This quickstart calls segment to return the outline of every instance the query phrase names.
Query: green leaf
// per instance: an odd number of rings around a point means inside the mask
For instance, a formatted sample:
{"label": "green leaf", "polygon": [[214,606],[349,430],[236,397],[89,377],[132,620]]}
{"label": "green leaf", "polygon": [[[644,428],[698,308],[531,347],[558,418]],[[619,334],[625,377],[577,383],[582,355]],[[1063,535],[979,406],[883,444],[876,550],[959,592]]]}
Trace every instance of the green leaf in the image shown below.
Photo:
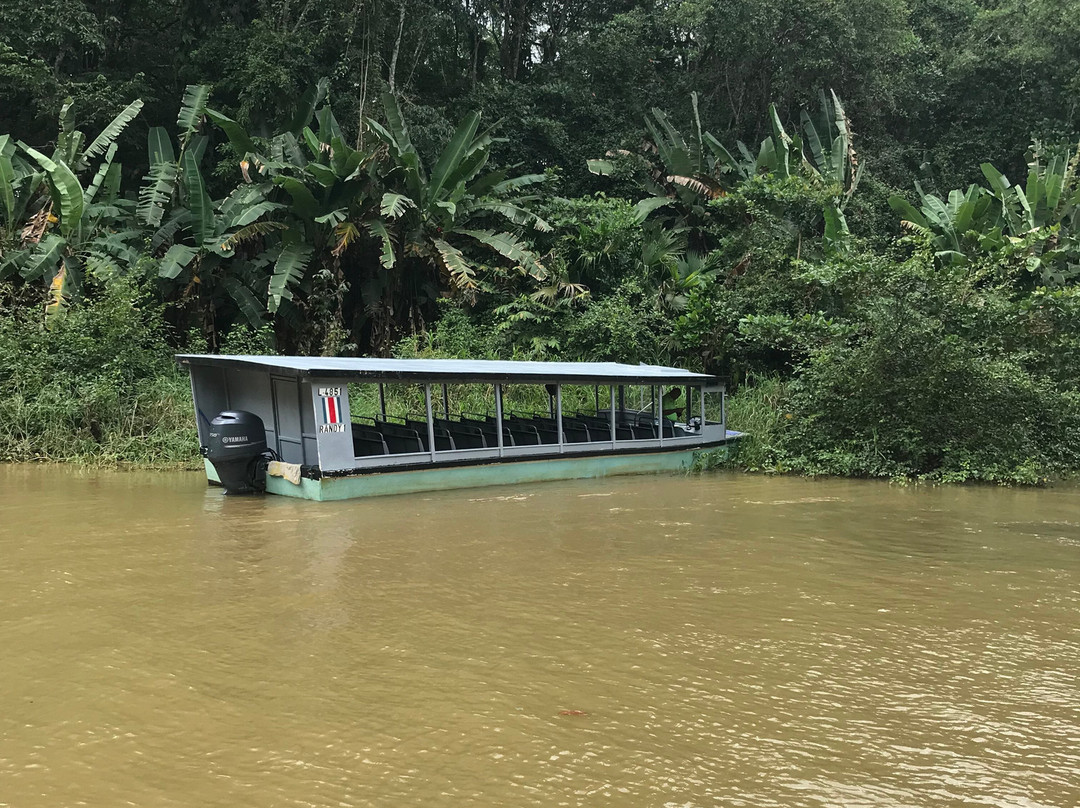
{"label": "green leaf", "polygon": [[407,209],[415,209],[417,206],[415,202],[406,195],[387,192],[383,196],[381,201],[380,210],[381,215],[392,220],[398,218],[403,215]]}
{"label": "green leaf", "polygon": [[14,226],[15,206],[14,190],[15,176],[13,164],[11,159],[15,152],[15,147],[8,134],[0,135],[0,203],[2,203],[6,221],[8,227]]}
{"label": "green leaf", "polygon": [[230,143],[241,160],[248,155],[257,151],[248,134],[238,122],[220,112],[208,108],[204,110],[207,118],[224,131]]}
{"label": "green leaf", "polygon": [[905,199],[899,195],[894,195],[888,198],[889,206],[903,217],[904,220],[911,222],[925,229],[930,228],[926,218]]}
{"label": "green leaf", "polygon": [[117,145],[114,143],[109,146],[106,155],[93,180],[84,193],[84,205],[90,205],[94,200],[106,176],[112,167],[113,160],[117,151]]}
{"label": "green leaf", "polygon": [[210,94],[210,85],[188,85],[185,90],[177,120],[181,150],[185,147],[198,126],[205,111]]}
{"label": "green leaf", "polygon": [[56,273],[62,250],[67,244],[67,240],[55,234],[48,234],[40,241],[30,253],[25,263],[20,270],[20,274],[26,281],[33,281],[43,277],[53,277]]}
{"label": "green leaf", "polygon": [[533,251],[524,243],[515,238],[512,234],[504,232],[500,233],[495,233],[491,231],[459,230],[460,233],[472,238],[489,247],[519,265],[532,277],[539,280],[545,279],[548,275],[547,271]]}
{"label": "green leaf", "polygon": [[279,175],[274,178],[274,183],[284,188],[292,199],[294,209],[297,215],[305,219],[313,219],[318,213],[319,205],[314,196],[304,183],[293,177]]}
{"label": "green leaf", "polygon": [[202,176],[194,154],[190,151],[184,151],[181,160],[183,172],[183,180],[187,196],[187,206],[192,214],[192,227],[197,241],[201,244],[205,244],[213,239],[215,235],[213,207],[210,199],[207,194]]}
{"label": "green leaf", "polygon": [[413,149],[405,122],[396,98],[390,93],[386,92],[381,95],[390,133],[392,133],[392,144],[402,153]]}
{"label": "green leaf", "polygon": [[365,223],[366,228],[372,236],[380,240],[381,246],[380,262],[383,267],[387,269],[393,268],[395,260],[394,246],[390,235],[382,221],[377,219],[373,219]]}
{"label": "green leaf", "polygon": [[139,193],[139,200],[136,210],[137,215],[141,221],[150,226],[159,226],[161,222],[166,208],[172,200],[179,174],[179,167],[177,163],[169,161],[152,165]]}
{"label": "green leaf", "polygon": [[614,173],[614,164],[612,160],[588,159],[587,164],[588,170],[592,173],[601,176],[608,176]]}
{"label": "green leaf", "polygon": [[263,316],[266,309],[250,289],[236,277],[231,275],[227,275],[221,281],[222,285],[244,315],[250,325],[257,328],[264,324]]}
{"label": "green leaf", "polygon": [[83,154],[83,159],[90,159],[105,152],[110,146],[114,145],[116,139],[131,121],[136,117],[143,107],[142,99],[136,99],[117,115],[102,131],[86,149]]}
{"label": "green leaf", "polygon": [[472,142],[479,124],[480,116],[479,112],[472,112],[462,120],[450,142],[443,151],[432,173],[428,191],[430,200],[438,198],[447,178],[458,166],[464,158],[469,147]]}
{"label": "green leaf", "polygon": [[634,207],[634,219],[639,224],[645,221],[650,214],[661,207],[672,204],[674,200],[667,197],[649,197],[639,201]]}
{"label": "green leaf", "polygon": [[60,232],[67,238],[80,224],[84,208],[84,196],[82,187],[72,170],[63,162],[55,162],[39,152],[24,144],[20,143],[23,149],[46,171],[52,192],[60,210]]}
{"label": "green leaf", "polygon": [[328,78],[323,77],[315,84],[310,86],[301,97],[298,103],[288,130],[294,134],[299,135],[303,129],[311,123],[316,108],[321,101],[326,98],[329,84]]}
{"label": "green leaf", "polygon": [[191,262],[197,254],[197,250],[186,245],[174,244],[169,249],[161,261],[159,268],[159,276],[164,278],[175,279]]}
{"label": "green leaf", "polygon": [[513,223],[520,225],[529,225],[541,232],[551,232],[552,228],[550,224],[532,212],[510,203],[496,200],[489,200],[476,205],[475,210],[487,210],[498,213]]}
{"label": "green leaf", "polygon": [[175,163],[176,159],[171,138],[164,126],[151,127],[148,133],[148,154],[151,167],[161,163]]}
{"label": "green leaf", "polygon": [[434,239],[432,243],[439,253],[441,264],[455,285],[462,289],[471,289],[475,287],[475,270],[465,259],[461,252],[442,239]]}
{"label": "green leaf", "polygon": [[272,277],[269,282],[268,297],[268,309],[270,313],[277,313],[283,299],[293,300],[292,287],[302,279],[312,252],[311,247],[299,243],[295,243],[284,246],[275,264]]}

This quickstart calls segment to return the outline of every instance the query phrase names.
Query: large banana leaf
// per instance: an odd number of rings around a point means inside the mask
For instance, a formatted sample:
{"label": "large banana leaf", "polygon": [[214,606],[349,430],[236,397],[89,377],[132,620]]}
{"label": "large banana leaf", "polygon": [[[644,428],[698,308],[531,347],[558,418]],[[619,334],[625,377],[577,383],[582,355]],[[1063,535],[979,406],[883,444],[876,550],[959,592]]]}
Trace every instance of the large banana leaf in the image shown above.
{"label": "large banana leaf", "polygon": [[231,275],[227,275],[220,280],[222,285],[236,304],[247,320],[253,327],[258,328],[264,323],[263,316],[266,309],[247,285],[238,278]]}
{"label": "large banana leaf", "polygon": [[271,314],[278,311],[283,299],[292,300],[293,296],[292,287],[302,279],[312,252],[311,247],[299,243],[295,243],[284,246],[275,264],[268,288],[268,309]]}
{"label": "large banana leaf", "polygon": [[33,281],[46,276],[51,278],[56,273],[63,249],[67,244],[67,240],[55,234],[49,234],[44,237],[34,248],[21,268],[20,273],[25,280]]}
{"label": "large banana leaf", "polygon": [[405,122],[396,98],[393,94],[387,92],[382,94],[382,101],[391,137],[392,145],[402,153],[414,150]]}
{"label": "large banana leaf", "polygon": [[84,205],[88,206],[93,202],[106,177],[113,166],[113,162],[118,146],[114,143],[109,146],[105,157],[94,178],[85,191],[84,196]]}
{"label": "large banana leaf", "polygon": [[60,231],[63,236],[68,237],[77,229],[81,221],[84,208],[84,195],[82,187],[72,170],[63,162],[55,162],[29,146],[20,143],[21,147],[44,169],[49,179],[50,192],[60,213]]}
{"label": "large banana leaf", "polygon": [[174,244],[169,249],[163,258],[159,267],[159,276],[168,279],[175,279],[192,261],[196,256],[198,251],[186,245]]}
{"label": "large banana leaf", "polygon": [[207,108],[204,113],[212,122],[224,131],[230,143],[241,159],[257,151],[248,134],[238,122],[220,112]]}
{"label": "large banana leaf", "polygon": [[165,210],[172,198],[179,175],[179,167],[177,163],[169,161],[152,165],[140,191],[136,212],[140,220],[149,226],[160,226]]}
{"label": "large banana leaf", "polygon": [[434,239],[433,243],[440,256],[440,262],[456,286],[461,289],[471,289],[475,287],[475,271],[465,258],[461,252],[447,242],[441,239]]}
{"label": "large banana leaf", "polygon": [[380,212],[382,216],[393,220],[399,218],[409,209],[415,209],[417,206],[414,200],[402,194],[392,193],[388,192],[383,195],[380,206]]}
{"label": "large banana leaf", "polygon": [[180,144],[182,149],[187,145],[203,117],[210,94],[210,85],[188,85],[185,90],[177,120]]}
{"label": "large banana leaf", "polygon": [[373,219],[365,223],[366,228],[375,238],[379,239],[381,247],[380,258],[380,262],[383,267],[387,269],[393,268],[395,260],[394,246],[390,234],[381,220],[377,219]]}
{"label": "large banana leaf", "polygon": [[329,84],[328,78],[323,77],[315,84],[310,86],[301,97],[298,103],[288,130],[297,136],[302,130],[310,124],[316,108],[327,96]]}
{"label": "large banana leaf", "polygon": [[274,183],[284,188],[291,197],[296,214],[302,218],[311,219],[318,215],[319,205],[314,196],[304,183],[293,177],[279,175],[274,178]]}
{"label": "large banana leaf", "polygon": [[199,244],[206,244],[212,240],[215,235],[214,214],[211,201],[205,189],[205,185],[195,155],[190,151],[184,151],[181,158],[181,163],[183,171],[183,180],[187,196],[187,206],[192,214],[192,229]]}
{"label": "large banana leaf", "polygon": [[539,280],[545,279],[548,275],[547,271],[538,258],[526,244],[518,240],[511,234],[506,232],[498,233],[488,230],[463,230],[457,231],[464,235],[470,237],[494,250],[519,265],[533,278]]}
{"label": "large banana leaf", "polygon": [[429,198],[433,200],[438,199],[448,177],[457,169],[464,158],[474,138],[479,124],[480,116],[478,112],[472,112],[461,122],[450,142],[443,151],[432,173],[428,189]]}
{"label": "large banana leaf", "polygon": [[15,147],[8,134],[0,135],[0,204],[2,204],[6,222],[8,227],[13,227],[15,220],[15,203],[14,188],[16,180],[12,158],[15,153]]}
{"label": "large banana leaf", "polygon": [[89,159],[103,153],[113,145],[126,126],[136,117],[143,107],[142,99],[136,99],[117,115],[88,146],[82,155],[84,159]]}

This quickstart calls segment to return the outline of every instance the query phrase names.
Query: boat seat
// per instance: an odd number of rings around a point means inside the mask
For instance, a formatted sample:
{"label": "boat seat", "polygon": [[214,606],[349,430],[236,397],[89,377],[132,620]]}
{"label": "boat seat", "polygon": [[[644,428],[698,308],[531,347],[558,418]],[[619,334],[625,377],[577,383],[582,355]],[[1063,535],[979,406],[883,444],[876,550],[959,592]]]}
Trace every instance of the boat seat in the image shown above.
{"label": "boat seat", "polygon": [[354,423],[352,430],[353,443],[355,456],[387,455],[391,453],[382,435],[375,430]]}

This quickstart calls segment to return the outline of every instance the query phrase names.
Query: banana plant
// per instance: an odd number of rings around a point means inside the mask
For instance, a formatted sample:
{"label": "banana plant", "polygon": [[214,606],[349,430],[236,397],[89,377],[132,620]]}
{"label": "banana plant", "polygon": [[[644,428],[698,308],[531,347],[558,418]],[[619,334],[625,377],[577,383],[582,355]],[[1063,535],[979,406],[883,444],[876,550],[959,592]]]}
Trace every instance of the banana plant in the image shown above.
{"label": "banana plant", "polygon": [[245,182],[252,183],[262,179],[272,184],[281,208],[280,248],[267,284],[267,308],[272,315],[294,297],[294,290],[310,285],[313,268],[339,267],[341,255],[362,236],[356,223],[377,213],[379,167],[375,150],[353,149],[345,140],[328,98],[327,82],[324,78],[303,95],[287,128],[267,139],[252,138],[238,122],[210,108],[206,114],[226,135],[239,159]]}
{"label": "banana plant", "polygon": [[525,227],[547,232],[552,228],[528,208],[537,197],[518,192],[547,180],[543,173],[509,177],[505,171],[482,172],[490,156],[491,130],[479,132],[480,113],[467,114],[429,173],[412,143],[397,101],[390,93],[382,98],[388,125],[368,119],[367,126],[387,148],[391,167],[382,179],[386,189],[379,202],[378,212],[363,224],[380,245],[380,266],[389,271],[403,264],[414,264],[434,272],[429,287],[436,295],[446,282],[453,289],[468,292],[475,290],[479,259],[472,257],[479,245],[509,261],[514,269],[538,282],[547,279],[545,266],[520,235]]}
{"label": "banana plant", "polygon": [[991,251],[1001,248],[1005,243],[993,197],[982,188],[973,184],[966,191],[952,190],[946,200],[925,192],[917,181],[916,188],[920,202],[919,210],[902,197],[895,195],[889,198],[889,205],[903,217],[901,223],[904,228],[927,238],[935,249],[935,255],[945,265],[962,265],[967,263],[973,250]]}
{"label": "banana plant", "polygon": [[268,299],[267,268],[276,260],[284,267],[292,267],[307,249],[296,239],[273,238],[286,227],[270,217],[284,206],[268,198],[275,188],[269,180],[241,184],[220,201],[211,201],[200,165],[209,143],[204,124],[211,113],[207,108],[211,90],[207,85],[191,85],[186,88],[178,114],[176,141],[163,127],[152,127],[147,138],[150,168],[140,192],[137,213],[141,222],[154,228],[149,243],[151,253],[159,257],[158,275],[186,295],[194,295],[200,302],[207,336],[216,343],[218,312],[230,301],[252,326],[264,323]]}
{"label": "banana plant", "polygon": [[1012,246],[1027,254],[1027,269],[1045,284],[1059,286],[1080,278],[1080,183],[1077,176],[1080,165],[1080,144],[1069,159],[1067,151],[1061,148],[1046,148],[1036,140],[1029,153],[1027,182],[1024,187],[1012,186],[1004,175],[987,162],[980,166],[999,204]]}
{"label": "banana plant", "polygon": [[[120,166],[115,160],[118,137],[142,109],[142,100],[135,100],[119,113],[87,146],[84,134],[74,128],[71,99],[62,106],[56,149],[51,157],[20,141],[17,146],[30,160],[16,159],[8,139],[0,139],[0,187],[8,228],[20,217],[24,219],[19,248],[6,255],[3,266],[17,271],[27,283],[44,280],[50,289],[45,311],[47,323],[51,324],[70,301],[80,295],[87,270],[107,278],[135,264],[139,253],[133,245],[142,234],[127,226],[130,204],[119,196]],[[94,158],[102,158],[89,184],[84,187],[78,175],[89,169]],[[17,200],[13,191],[18,186],[22,192]],[[28,168],[32,161],[41,172]],[[38,188],[48,191],[45,195],[37,194]]]}

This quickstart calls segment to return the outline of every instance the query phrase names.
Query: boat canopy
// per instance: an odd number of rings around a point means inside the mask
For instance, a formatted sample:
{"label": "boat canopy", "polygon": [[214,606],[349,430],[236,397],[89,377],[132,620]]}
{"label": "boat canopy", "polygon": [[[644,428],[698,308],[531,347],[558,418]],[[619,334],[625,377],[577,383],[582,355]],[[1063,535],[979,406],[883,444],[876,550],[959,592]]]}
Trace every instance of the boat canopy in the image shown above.
{"label": "boat canopy", "polygon": [[238,355],[177,355],[177,360],[184,365],[253,370],[299,379],[322,378],[346,378],[357,381],[376,381],[456,383],[540,383],[561,382],[573,384],[659,385],[674,386],[678,385],[711,386],[719,382],[715,377],[678,368],[640,364],[636,365],[605,362],[551,362],[439,359],[403,359]]}

